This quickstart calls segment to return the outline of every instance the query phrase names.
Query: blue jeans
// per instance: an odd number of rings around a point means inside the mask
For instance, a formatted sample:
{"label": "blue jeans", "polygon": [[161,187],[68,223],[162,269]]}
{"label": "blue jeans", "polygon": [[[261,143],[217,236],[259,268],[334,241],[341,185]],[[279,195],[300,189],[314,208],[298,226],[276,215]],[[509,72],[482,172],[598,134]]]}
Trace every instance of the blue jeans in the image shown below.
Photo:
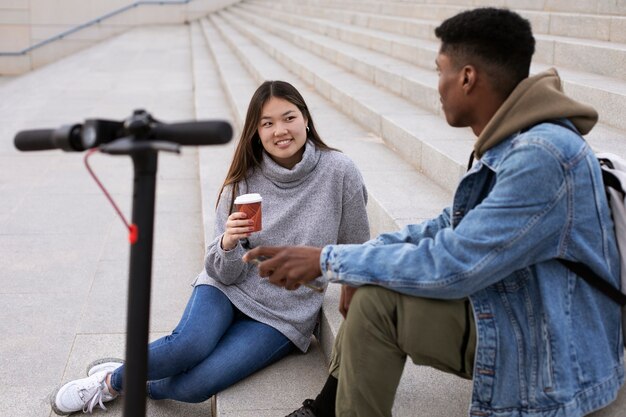
{"label": "blue jeans", "polygon": [[[208,285],[198,285],[194,289],[180,322],[171,334],[149,344],[148,349],[147,393],[151,399],[169,399],[193,403],[205,401],[213,395],[289,354],[295,347],[292,342],[281,333],[272,327],[254,320],[240,312],[219,289]],[[124,366],[120,366],[111,376],[111,386],[118,392],[122,390],[123,382]]]}

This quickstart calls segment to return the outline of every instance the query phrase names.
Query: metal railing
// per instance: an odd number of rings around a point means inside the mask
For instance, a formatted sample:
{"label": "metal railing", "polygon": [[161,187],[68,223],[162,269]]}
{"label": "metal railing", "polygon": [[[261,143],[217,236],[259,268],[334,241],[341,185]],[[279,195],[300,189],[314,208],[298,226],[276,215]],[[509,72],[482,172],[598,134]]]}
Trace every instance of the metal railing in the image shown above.
{"label": "metal railing", "polygon": [[53,42],[64,38],[70,35],[94,25],[101,23],[103,21],[112,17],[143,5],[178,5],[190,3],[195,0],[141,0],[133,3],[110,12],[58,34],[30,46],[19,51],[7,52],[0,52],[0,56],[19,56],[24,55],[33,50]]}

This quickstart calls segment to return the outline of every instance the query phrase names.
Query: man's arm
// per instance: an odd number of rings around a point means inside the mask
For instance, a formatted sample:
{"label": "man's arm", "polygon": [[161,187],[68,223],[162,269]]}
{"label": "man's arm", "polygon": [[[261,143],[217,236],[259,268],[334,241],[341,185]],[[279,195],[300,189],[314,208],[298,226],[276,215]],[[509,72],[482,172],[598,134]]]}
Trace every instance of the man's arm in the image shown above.
{"label": "man's arm", "polygon": [[[255,259],[262,260],[258,266],[261,277],[268,277],[271,283],[291,289],[296,289],[303,283],[310,281],[322,275],[320,263],[321,248],[306,247],[302,246],[294,247],[260,247],[252,249],[243,256],[244,262],[249,262]],[[387,245],[397,243],[415,243],[423,238],[435,235],[441,230],[450,226],[450,210],[446,207],[438,217],[416,225],[408,225],[398,232],[382,234],[376,238],[364,243],[363,246],[372,246]],[[340,307],[340,311],[346,310],[354,291],[352,290],[341,299],[346,305]]]}
{"label": "man's arm", "polygon": [[567,207],[568,185],[565,179],[568,166],[560,162],[558,154],[540,144],[529,142],[517,146],[500,165],[496,184],[484,201],[468,212],[456,228],[445,228],[431,238],[424,238],[415,244],[398,243],[374,246],[346,245],[325,247],[321,255],[321,269],[331,282],[344,283],[354,286],[367,285],[380,285],[405,294],[437,298],[462,298],[503,279],[515,271],[540,262],[558,257],[562,233],[567,233]]}
{"label": "man's arm", "polygon": [[448,206],[436,217],[418,224],[414,224],[408,225],[398,231],[394,232],[384,233],[365,243],[373,246],[400,243],[416,243],[425,238],[431,238],[444,229],[450,227],[451,223],[451,218],[450,214],[451,210]]}
{"label": "man's arm", "polygon": [[[401,242],[372,245],[331,245],[324,248],[259,248],[244,259],[258,255],[273,256],[272,260],[261,263],[261,275],[270,277],[270,281],[290,289],[315,278],[323,272],[330,281],[354,286],[379,285],[407,294],[439,298],[461,298],[498,281],[519,269],[558,256],[560,236],[566,228],[567,187],[565,182],[564,169],[551,151],[530,143],[513,150],[498,172],[498,180],[491,192],[481,204],[469,211],[457,227],[442,229],[432,237],[423,237],[416,243]],[[395,238],[412,235],[406,232],[402,234],[394,234]]]}

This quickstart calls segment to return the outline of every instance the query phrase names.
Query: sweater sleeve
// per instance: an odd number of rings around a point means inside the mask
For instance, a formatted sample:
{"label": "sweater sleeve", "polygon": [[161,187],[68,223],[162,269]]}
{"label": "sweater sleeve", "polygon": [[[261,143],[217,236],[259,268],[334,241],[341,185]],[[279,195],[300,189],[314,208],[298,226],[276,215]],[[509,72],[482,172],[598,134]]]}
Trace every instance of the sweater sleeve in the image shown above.
{"label": "sweater sleeve", "polygon": [[444,209],[439,216],[419,224],[409,225],[398,231],[382,234],[375,238],[368,240],[370,236],[367,213],[365,208],[368,196],[361,174],[353,164],[348,165],[344,181],[344,201],[342,209],[342,216],[338,240],[338,244],[362,243],[366,241],[366,245],[371,246],[385,245],[396,243],[418,243],[421,239],[434,237],[437,233],[451,225],[449,207]]}
{"label": "sweater sleeve", "polygon": [[354,164],[350,163],[344,177],[343,196],[341,219],[339,227],[337,243],[339,244],[362,243],[368,240],[370,236],[370,231],[366,207],[368,195],[362,176]]}
{"label": "sweater sleeve", "polygon": [[228,285],[234,284],[244,280],[251,265],[243,262],[242,257],[245,251],[240,242],[233,250],[225,251],[221,246],[221,240],[225,230],[225,226],[227,219],[230,214],[230,206],[232,187],[227,185],[220,196],[215,218],[214,233],[215,239],[208,245],[205,258],[205,269],[208,275],[223,284]]}

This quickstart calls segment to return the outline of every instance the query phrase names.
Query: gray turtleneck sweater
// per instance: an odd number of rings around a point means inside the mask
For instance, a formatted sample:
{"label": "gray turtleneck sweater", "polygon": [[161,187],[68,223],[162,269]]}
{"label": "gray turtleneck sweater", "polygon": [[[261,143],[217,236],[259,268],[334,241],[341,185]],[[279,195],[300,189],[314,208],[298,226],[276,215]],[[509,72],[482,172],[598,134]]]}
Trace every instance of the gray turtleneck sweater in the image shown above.
{"label": "gray turtleneck sweater", "polygon": [[[261,166],[250,173],[246,184],[240,184],[238,194],[251,193],[260,193],[262,197],[262,216],[263,230],[250,236],[249,240],[251,247],[265,246],[304,245],[322,247],[329,244],[361,243],[369,239],[369,226],[365,207],[367,195],[360,173],[348,157],[338,151],[321,151],[308,141],[301,161],[290,170],[275,163],[268,155],[264,154]],[[324,295],[303,286],[292,292],[271,284],[259,275],[255,265],[244,263],[241,259],[246,250],[240,245],[229,251],[224,251],[220,244],[229,212],[232,188],[224,187],[216,213],[215,230],[215,239],[208,245],[204,269],[195,280],[194,285],[209,284],[219,288],[239,310],[250,317],[274,327],[286,336],[302,351],[307,351]]]}

